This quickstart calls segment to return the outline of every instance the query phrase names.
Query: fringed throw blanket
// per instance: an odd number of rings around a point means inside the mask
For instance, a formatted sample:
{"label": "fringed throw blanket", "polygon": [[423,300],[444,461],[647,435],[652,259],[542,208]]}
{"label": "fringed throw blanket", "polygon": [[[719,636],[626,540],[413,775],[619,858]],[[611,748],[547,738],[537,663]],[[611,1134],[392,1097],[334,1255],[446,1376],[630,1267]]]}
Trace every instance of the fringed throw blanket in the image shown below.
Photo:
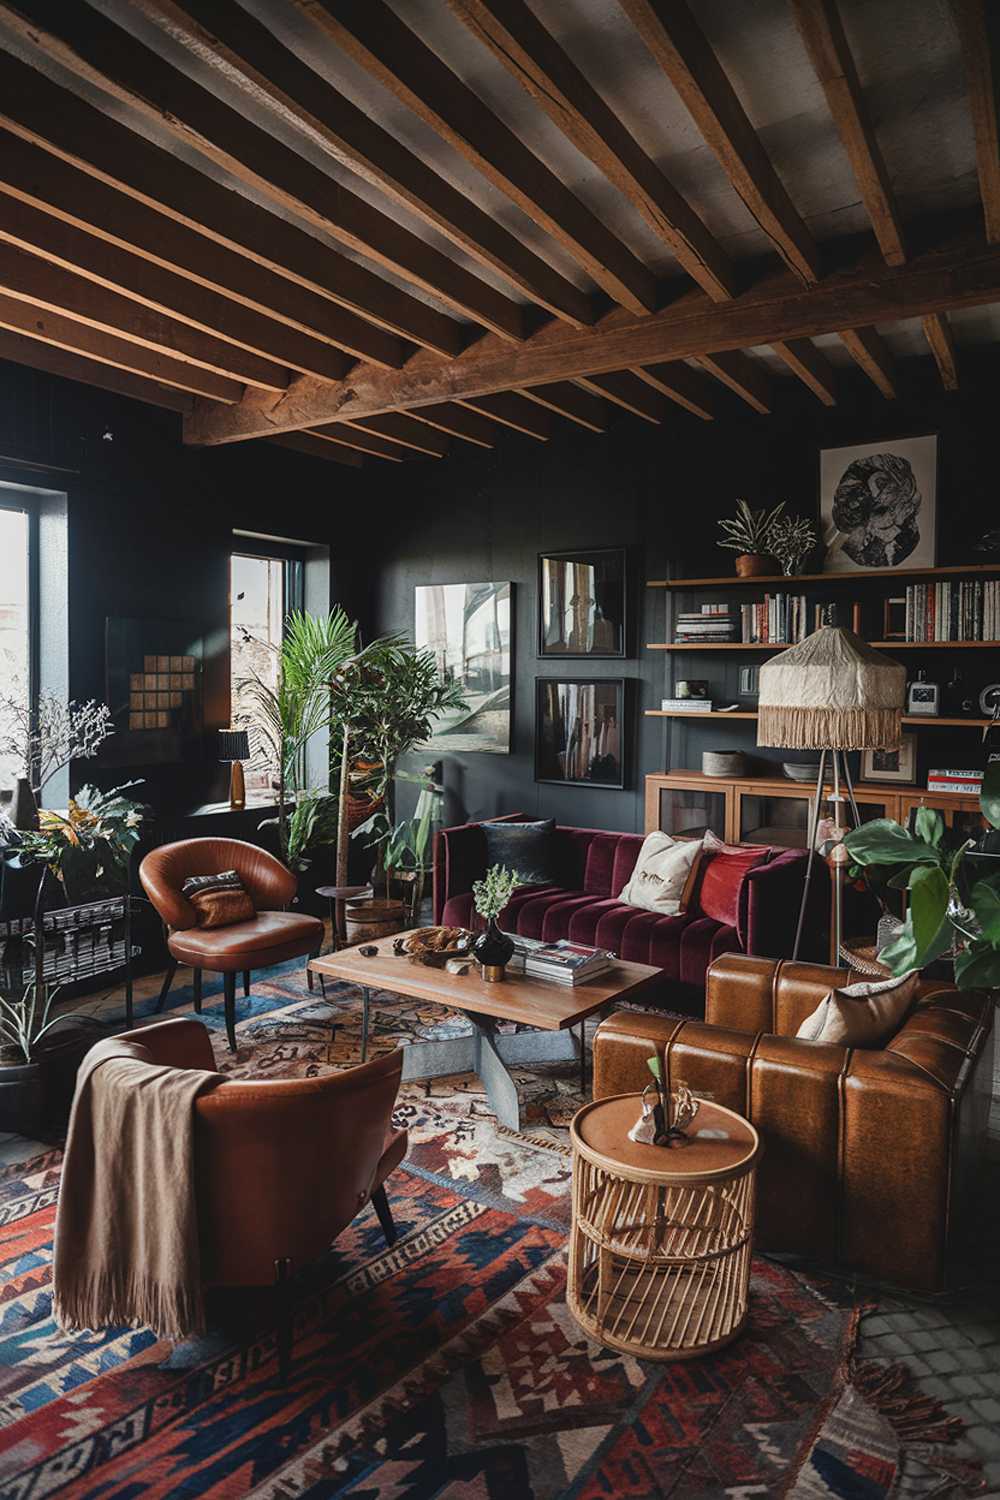
{"label": "fringed throw blanket", "polygon": [[219,1073],[175,1068],[152,1063],[147,1049],[137,1042],[116,1036],[96,1044],[86,1056],[79,1071],[67,1139],[56,1224],[54,1256],[54,1315],[65,1331],[116,1326],[149,1326],[162,1338],[179,1339],[204,1331],[193,1157],[194,1103],[199,1093],[223,1079]]}

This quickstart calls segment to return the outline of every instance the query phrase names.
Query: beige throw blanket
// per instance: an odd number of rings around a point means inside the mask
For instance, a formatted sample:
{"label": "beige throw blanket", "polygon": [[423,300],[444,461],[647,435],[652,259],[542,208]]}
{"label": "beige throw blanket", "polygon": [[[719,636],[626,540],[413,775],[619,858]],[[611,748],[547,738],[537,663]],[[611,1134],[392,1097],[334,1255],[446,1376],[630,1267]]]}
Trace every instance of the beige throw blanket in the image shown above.
{"label": "beige throw blanket", "polygon": [[148,1049],[125,1037],[112,1037],[93,1046],[80,1067],[69,1125],[56,1222],[54,1262],[54,1316],[66,1332],[110,1326],[150,1326],[161,1338],[180,1339],[204,1330],[193,1157],[194,1103],[198,1093],[223,1079],[217,1072],[172,1068],[150,1062]]}

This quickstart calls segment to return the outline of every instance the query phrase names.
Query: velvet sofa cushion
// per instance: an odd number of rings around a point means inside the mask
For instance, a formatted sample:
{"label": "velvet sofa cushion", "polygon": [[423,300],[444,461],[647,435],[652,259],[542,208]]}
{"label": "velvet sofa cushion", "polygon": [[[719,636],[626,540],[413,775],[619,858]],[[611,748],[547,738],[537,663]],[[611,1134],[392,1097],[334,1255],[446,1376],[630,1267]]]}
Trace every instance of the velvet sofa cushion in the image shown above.
{"label": "velvet sofa cushion", "polygon": [[486,843],[488,867],[499,865],[517,872],[524,884],[550,884],[554,881],[553,844],[555,819],[519,822],[509,821],[483,823],[482,828]]}
{"label": "velvet sofa cushion", "polygon": [[619,894],[619,900],[629,905],[665,915],[675,915],[687,909],[690,892],[696,877],[702,848],[701,841],[675,839],[662,831],[653,831],[647,835],[641,847],[632,875]]}
{"label": "velvet sofa cushion", "polygon": [[701,877],[696,899],[696,905],[701,914],[722,924],[742,931],[744,927],[746,903],[745,882],[749,871],[766,862],[769,852],[767,848],[756,846],[730,845],[724,843],[709,831],[703,840]]}

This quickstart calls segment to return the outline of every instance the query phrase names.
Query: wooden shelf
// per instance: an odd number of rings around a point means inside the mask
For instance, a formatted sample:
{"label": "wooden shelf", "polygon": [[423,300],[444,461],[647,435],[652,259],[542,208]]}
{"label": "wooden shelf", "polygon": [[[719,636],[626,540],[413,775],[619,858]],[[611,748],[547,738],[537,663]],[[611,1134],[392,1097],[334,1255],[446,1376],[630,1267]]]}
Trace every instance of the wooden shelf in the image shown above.
{"label": "wooden shelf", "polygon": [[1000,641],[985,640],[981,641],[873,641],[868,643],[873,647],[889,651],[902,649],[907,650],[946,649],[997,649],[1000,645]]}
{"label": "wooden shelf", "polygon": [[757,643],[735,642],[675,642],[673,643],[647,643],[646,649],[665,651],[779,651],[788,648],[792,643]]}
{"label": "wooden shelf", "polygon": [[[658,710],[643,710],[644,716],[672,718],[724,720],[728,719],[743,720],[757,720],[758,714],[754,711],[736,711],[726,712],[718,711]],[[993,723],[993,719],[979,718],[967,718],[921,715],[904,716],[900,719],[903,724],[930,727],[987,727]]]}
{"label": "wooden shelf", "polygon": [[1000,573],[1000,560],[993,563],[906,569],[902,568],[871,569],[792,575],[770,575],[754,577],[740,577],[736,575],[713,577],[647,580],[646,588],[691,589],[701,587],[719,587],[779,584],[789,588],[799,583],[816,582],[853,581],[857,583],[869,578],[920,578],[982,573]]}

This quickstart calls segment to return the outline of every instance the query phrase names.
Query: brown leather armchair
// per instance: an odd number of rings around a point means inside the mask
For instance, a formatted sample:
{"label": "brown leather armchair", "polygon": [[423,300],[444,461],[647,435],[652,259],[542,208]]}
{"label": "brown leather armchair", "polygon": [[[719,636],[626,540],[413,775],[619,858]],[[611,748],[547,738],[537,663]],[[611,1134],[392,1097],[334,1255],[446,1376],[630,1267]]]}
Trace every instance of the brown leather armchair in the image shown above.
{"label": "brown leather armchair", "polygon": [[[288,1372],[291,1324],[287,1282],[292,1272],[323,1255],[337,1236],[370,1201],[374,1207],[388,1245],[397,1237],[383,1183],[407,1154],[407,1131],[394,1129],[390,1121],[402,1073],[402,1051],[398,1050],[344,1071],[306,1079],[224,1081],[202,1093],[195,1102],[195,1172],[202,1274],[205,1287],[254,1287],[277,1283],[283,1299],[278,1348],[282,1380]],[[215,1069],[208,1028],[192,1018],[177,1018],[150,1025],[134,1035],[156,1063],[179,1068]]]}
{"label": "brown leather armchair", "polygon": [[[222,838],[202,838],[169,843],[150,852],[142,861],[139,873],[144,890],[168,929],[169,963],[156,1010],[163,1007],[179,963],[191,966],[194,972],[194,1001],[196,1012],[201,1012],[203,971],[222,973],[224,980],[225,1021],[230,1048],[235,1053],[235,990],[237,973],[243,973],[244,995],[249,995],[251,970],[270,967],[300,956],[318,957],[323,939],[323,922],[311,915],[283,910],[294,898],[298,886],[294,875],[272,854],[247,842]],[[208,930],[198,926],[196,911],[182,894],[182,884],[189,876],[215,874],[235,868],[257,911],[253,920]],[[312,986],[312,972],[307,970],[310,990]]]}
{"label": "brown leather armchair", "polygon": [[718,959],[707,972],[706,1023],[620,1011],[600,1024],[594,1046],[594,1096],[640,1091],[651,1078],[645,1061],[655,1050],[663,1059],[667,1079],[684,1081],[751,1120],[763,1137],[755,1236],[758,1246],[852,1268],[890,1283],[931,1292],[943,1287],[952,1254],[972,1221],[986,1135],[992,1084],[993,997],[937,983],[923,983],[917,1004],[884,1049],[864,1050],[798,1040],[794,1033],[831,987],[852,982],[847,970],[731,954]]}

